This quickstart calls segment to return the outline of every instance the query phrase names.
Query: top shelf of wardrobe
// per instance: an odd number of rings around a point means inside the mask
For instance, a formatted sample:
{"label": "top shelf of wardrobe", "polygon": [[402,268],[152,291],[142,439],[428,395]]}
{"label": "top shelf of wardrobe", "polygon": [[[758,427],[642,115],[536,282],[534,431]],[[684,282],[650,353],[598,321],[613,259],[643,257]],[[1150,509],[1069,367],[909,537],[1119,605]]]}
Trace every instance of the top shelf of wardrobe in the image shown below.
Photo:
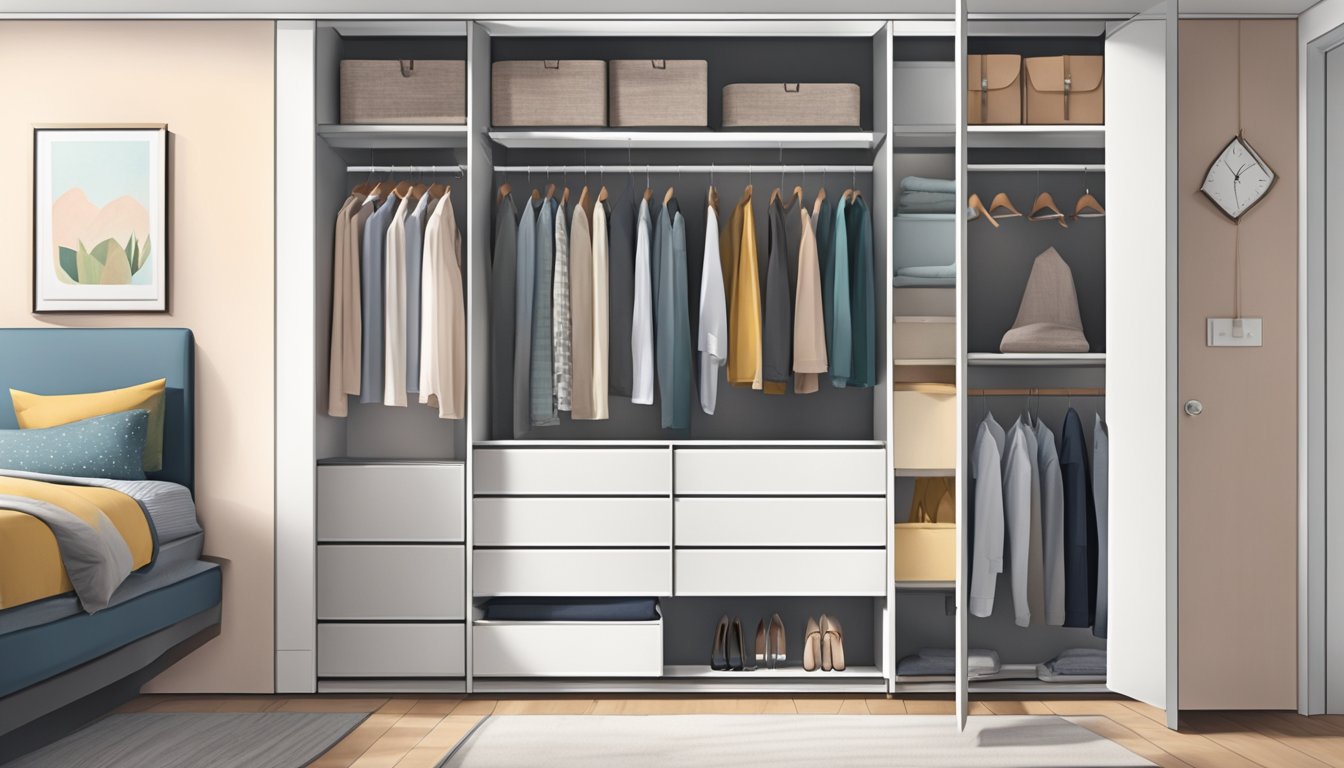
{"label": "top shelf of wardrobe", "polygon": [[787,131],[736,132],[730,131],[684,131],[562,130],[491,130],[488,135],[496,144],[513,149],[619,149],[632,148],[655,149],[798,149],[874,149],[881,139],[876,133],[861,131],[815,131],[809,132]]}
{"label": "top shelf of wardrobe", "polygon": [[[1099,149],[1105,147],[1105,127],[1087,125],[974,125],[967,128],[967,146],[972,149]],[[892,146],[898,149],[951,149],[955,147],[956,135],[955,126],[950,124],[932,125],[896,125],[892,131]]]}
{"label": "top shelf of wardrobe", "polygon": [[463,149],[467,146],[468,130],[467,125],[383,124],[320,124],[316,132],[329,146],[337,148],[386,149]]}

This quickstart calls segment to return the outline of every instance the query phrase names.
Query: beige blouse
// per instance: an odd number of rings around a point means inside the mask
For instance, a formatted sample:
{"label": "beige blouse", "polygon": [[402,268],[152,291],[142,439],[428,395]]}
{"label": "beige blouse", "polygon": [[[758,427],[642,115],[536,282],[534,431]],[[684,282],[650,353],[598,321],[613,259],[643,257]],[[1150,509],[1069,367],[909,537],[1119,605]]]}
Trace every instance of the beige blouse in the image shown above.
{"label": "beige blouse", "polygon": [[337,213],[333,249],[333,271],[329,368],[328,415],[341,418],[348,414],[347,395],[358,395],[360,391],[361,327],[361,309],[359,268],[358,227],[367,216],[367,211],[357,221],[356,216],[362,212],[363,195],[351,194]]}
{"label": "beige blouse", "polygon": [[799,205],[802,225],[798,264],[797,288],[795,298],[793,342],[793,363],[795,392],[799,394],[816,392],[819,388],[819,374],[827,372],[827,355],[823,314],[822,287],[817,242],[810,215],[805,205]]}
{"label": "beige blouse", "polygon": [[466,368],[465,297],[461,264],[462,237],[457,227],[450,192],[437,202],[427,221],[421,271],[421,329],[419,403],[437,404],[440,418],[460,419],[465,417]]}
{"label": "beige blouse", "polygon": [[588,210],[591,205],[586,187],[574,209],[569,235],[571,332],[572,336],[571,360],[573,369],[572,386],[572,419],[577,420],[592,420],[598,418],[594,398],[594,347],[595,335],[593,325],[593,240],[589,222]]}

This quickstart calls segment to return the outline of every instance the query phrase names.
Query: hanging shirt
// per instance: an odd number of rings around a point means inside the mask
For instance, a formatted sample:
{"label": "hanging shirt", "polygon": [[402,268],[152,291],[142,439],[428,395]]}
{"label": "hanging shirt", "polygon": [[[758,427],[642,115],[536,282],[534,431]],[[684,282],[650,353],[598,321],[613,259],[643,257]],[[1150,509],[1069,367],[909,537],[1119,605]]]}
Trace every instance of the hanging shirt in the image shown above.
{"label": "hanging shirt", "polygon": [[360,338],[359,261],[358,240],[350,235],[354,225],[354,215],[363,203],[364,195],[352,194],[345,200],[336,217],[333,245],[331,332],[329,359],[328,416],[343,417],[348,413],[347,394],[359,394],[360,380]]}
{"label": "hanging shirt", "polygon": [[702,410],[708,415],[714,415],[720,369],[726,364],[728,347],[728,323],[725,288],[723,283],[719,249],[719,235],[716,205],[718,201],[717,193],[711,188],[706,217],[706,231],[699,303],[699,323],[697,345],[699,356],[699,391]]}
{"label": "hanging shirt", "polygon": [[845,386],[868,388],[876,385],[875,312],[875,300],[873,280],[874,262],[871,219],[869,210],[863,198],[856,193],[845,211],[850,267],[848,271],[850,294],[851,370]]}
{"label": "hanging shirt", "polygon": [[465,300],[461,264],[462,237],[455,220],[451,197],[449,192],[434,207],[428,220],[422,265],[421,300],[423,326],[421,336],[418,401],[437,406],[440,419],[463,419],[466,414],[466,341]]}
{"label": "hanging shirt", "polygon": [[610,236],[608,202],[599,200],[594,207],[592,261],[593,267],[593,398],[595,419],[609,419],[609,352],[610,348],[609,303],[609,242]]}
{"label": "hanging shirt", "polygon": [[361,249],[361,293],[363,334],[360,403],[382,403],[384,391],[384,263],[388,228],[401,200],[391,196],[376,208],[364,225]]}
{"label": "hanging shirt", "polygon": [[974,510],[974,544],[969,602],[970,614],[977,617],[989,617],[993,610],[998,574],[1003,572],[1004,530],[1004,506],[1002,478],[1002,458],[1005,447],[1005,433],[992,414],[988,414],[978,429],[971,459],[973,477],[975,481]]}
{"label": "hanging shirt", "polygon": [[573,370],[572,395],[572,419],[577,420],[591,420],[596,418],[596,408],[593,398],[593,266],[592,251],[593,239],[588,211],[582,203],[575,206],[570,231],[570,302],[572,317],[572,344],[571,355]]}
{"label": "hanging shirt", "polygon": [[1064,626],[1066,610],[1064,492],[1061,470],[1054,434],[1043,422],[1037,419],[1036,426],[1038,466],[1041,480],[1041,502],[1044,614],[1045,623],[1050,626]]}
{"label": "hanging shirt", "polygon": [[1036,469],[1036,442],[1034,430],[1019,418],[1007,434],[1007,447],[1003,462],[1003,493],[1005,521],[1010,554],[1012,591],[1015,621],[1021,627],[1030,626],[1034,609],[1040,611],[1040,605],[1033,606],[1032,591],[1032,573],[1036,573],[1036,585],[1039,585],[1040,530],[1039,525],[1039,490]]}
{"label": "hanging shirt", "polygon": [[631,177],[627,177],[627,182],[623,190],[615,199],[608,216],[609,239],[608,246],[608,370],[608,391],[611,395],[628,398],[633,398],[633,345],[632,341],[636,284],[636,253],[638,230],[638,213],[643,198]]}
{"label": "hanging shirt", "polygon": [[406,366],[405,385],[408,393],[418,393],[420,348],[422,279],[423,244],[425,237],[425,224],[433,207],[430,193],[426,190],[405,220],[406,246],[406,344]]}
{"label": "hanging shirt", "polygon": [[821,279],[817,239],[807,207],[799,205],[801,229],[798,263],[797,291],[795,297],[793,343],[793,364],[795,393],[802,394],[816,392],[819,388],[819,374],[827,372],[827,360]]}
{"label": "hanging shirt", "polygon": [[505,439],[513,436],[513,402],[512,397],[515,332],[516,258],[517,231],[520,223],[517,209],[511,196],[505,196],[497,202],[490,282],[490,384],[495,396],[490,398],[491,422],[491,436],[495,439]]}
{"label": "hanging shirt", "polygon": [[516,261],[515,326],[512,393],[513,399],[513,438],[523,438],[531,428],[530,410],[531,406],[530,385],[531,344],[533,297],[535,285],[536,241],[539,216],[544,205],[540,199],[529,199],[526,205],[518,227],[515,257]]}
{"label": "hanging shirt", "polygon": [[1044,581],[1044,561],[1041,486],[1041,476],[1039,464],[1039,443],[1034,422],[1029,414],[1023,417],[1022,424],[1028,450],[1028,456],[1032,470],[1031,491],[1031,509],[1027,556],[1028,561],[1027,576],[1027,604],[1033,621],[1041,622],[1045,614]]}
{"label": "hanging shirt", "polygon": [[829,273],[824,277],[826,289],[830,298],[829,316],[831,320],[827,327],[827,344],[829,371],[833,386],[842,388],[846,386],[852,373],[853,344],[850,306],[851,296],[849,269],[850,260],[846,210],[849,204],[843,197],[836,203],[832,238],[833,251],[829,259]]}
{"label": "hanging shirt", "polygon": [[535,261],[534,282],[532,294],[530,372],[530,422],[532,427],[553,426],[559,423],[554,391],[555,371],[553,361],[553,339],[552,334],[553,312],[552,302],[553,292],[552,275],[554,267],[554,218],[558,203],[552,195],[542,201],[539,212],[535,240]]}
{"label": "hanging shirt", "polygon": [[558,411],[572,411],[572,366],[571,351],[572,347],[570,295],[567,212],[563,203],[558,203],[554,219],[554,239],[555,261],[552,291],[552,307],[553,311],[552,338],[555,400]]}
{"label": "hanging shirt", "polygon": [[786,213],[779,197],[775,195],[768,206],[767,219],[767,270],[762,331],[762,350],[764,391],[768,394],[784,394],[791,373],[792,337],[793,328],[791,283],[788,271],[788,258],[785,222]]}
{"label": "hanging shirt", "polygon": [[730,295],[728,381],[731,385],[762,389],[761,303],[754,217],[751,206],[752,190],[748,186],[743,198],[734,210],[729,230],[738,234],[738,246],[733,250],[730,259],[734,268],[731,282],[732,290]]}
{"label": "hanging shirt", "polygon": [[1064,627],[1090,627],[1095,620],[1096,602],[1096,582],[1098,567],[1096,514],[1091,485],[1091,472],[1082,424],[1076,410],[1070,408],[1065,417],[1060,455],[1064,494],[1065,576],[1066,611]]}
{"label": "hanging shirt", "polygon": [[415,204],[409,193],[398,201],[396,210],[389,225],[385,240],[384,259],[384,299],[383,346],[384,352],[383,369],[384,373],[382,403],[388,406],[406,406],[406,323],[407,301],[405,221]]}
{"label": "hanging shirt", "polygon": [[1097,567],[1096,612],[1093,632],[1096,637],[1106,638],[1108,634],[1108,541],[1109,473],[1108,469],[1109,451],[1109,438],[1107,426],[1098,413],[1095,419],[1093,447],[1093,490],[1097,536]]}
{"label": "hanging shirt", "polygon": [[690,427],[691,374],[692,364],[687,282],[685,222],[678,209],[677,201],[673,199],[667,203],[658,219],[652,259],[655,277],[653,281],[655,312],[655,353],[658,385],[661,398],[661,426],[667,429],[685,429]]}
{"label": "hanging shirt", "polygon": [[632,403],[650,405],[654,403],[654,384],[655,376],[651,249],[652,245],[652,225],[649,202],[641,196],[637,214],[632,312],[631,352],[632,358]]}

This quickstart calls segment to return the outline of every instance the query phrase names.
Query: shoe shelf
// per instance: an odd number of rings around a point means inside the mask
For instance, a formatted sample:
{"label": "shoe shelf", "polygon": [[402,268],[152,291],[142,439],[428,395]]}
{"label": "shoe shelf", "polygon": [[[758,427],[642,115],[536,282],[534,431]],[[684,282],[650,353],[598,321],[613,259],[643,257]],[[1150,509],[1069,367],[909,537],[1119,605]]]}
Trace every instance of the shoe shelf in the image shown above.
{"label": "shoe shelf", "polygon": [[819,681],[841,678],[870,678],[881,679],[883,675],[879,667],[850,665],[845,670],[826,672],[819,669],[808,673],[799,665],[788,665],[774,669],[760,668],[750,671],[729,671],[713,670],[707,665],[670,665],[663,668],[663,679],[736,679],[745,682],[760,678],[773,679],[814,679]]}

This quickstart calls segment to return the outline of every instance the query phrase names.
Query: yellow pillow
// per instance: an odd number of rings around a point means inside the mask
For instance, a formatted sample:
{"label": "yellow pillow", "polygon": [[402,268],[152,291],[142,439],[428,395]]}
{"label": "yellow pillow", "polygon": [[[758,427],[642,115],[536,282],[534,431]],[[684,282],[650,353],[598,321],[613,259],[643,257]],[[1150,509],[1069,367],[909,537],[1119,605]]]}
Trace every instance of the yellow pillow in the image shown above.
{"label": "yellow pillow", "polygon": [[157,380],[121,389],[83,394],[45,396],[11,389],[10,393],[19,427],[23,429],[54,427],[97,416],[132,410],[146,410],[149,414],[148,430],[143,455],[143,469],[149,473],[162,469],[164,414],[163,402],[166,379]]}

